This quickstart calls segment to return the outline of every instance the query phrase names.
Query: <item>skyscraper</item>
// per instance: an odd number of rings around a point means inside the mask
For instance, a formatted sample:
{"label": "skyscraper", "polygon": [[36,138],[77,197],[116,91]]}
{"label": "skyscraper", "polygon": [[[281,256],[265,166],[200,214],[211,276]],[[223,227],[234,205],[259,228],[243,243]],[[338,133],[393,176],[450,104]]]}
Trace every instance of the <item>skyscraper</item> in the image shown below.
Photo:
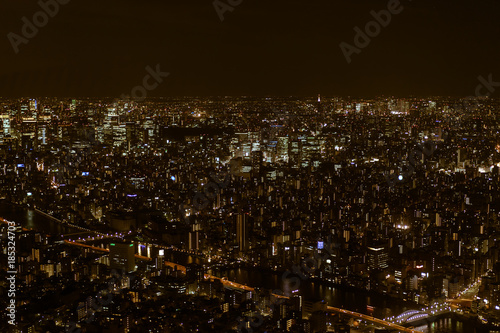
{"label": "skyscraper", "polygon": [[379,246],[369,247],[368,248],[368,265],[370,270],[382,270],[387,268],[388,266],[388,252],[386,246],[380,245]]}
{"label": "skyscraper", "polygon": [[242,213],[241,213],[237,215],[236,228],[237,243],[239,248],[240,253],[245,251],[248,249],[247,230],[247,218],[246,214]]}
{"label": "skyscraper", "polygon": [[162,271],[164,264],[164,249],[160,249],[158,255],[155,259],[155,264],[156,268],[158,271]]}
{"label": "skyscraper", "polygon": [[109,255],[110,261],[110,268],[117,269],[122,269],[126,271],[126,272],[135,271],[135,254],[133,244],[129,243],[110,243],[110,251]]}

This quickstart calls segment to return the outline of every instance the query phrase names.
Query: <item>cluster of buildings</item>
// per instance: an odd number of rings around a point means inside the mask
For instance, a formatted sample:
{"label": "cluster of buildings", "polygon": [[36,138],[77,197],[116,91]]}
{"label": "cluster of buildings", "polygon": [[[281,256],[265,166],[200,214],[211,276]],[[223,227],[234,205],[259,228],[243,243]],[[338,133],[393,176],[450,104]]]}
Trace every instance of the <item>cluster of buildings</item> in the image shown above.
{"label": "cluster of buildings", "polygon": [[[250,328],[249,319],[263,313],[266,317],[257,326],[270,332],[313,332],[326,331],[327,325],[349,332],[346,318],[327,315],[325,300],[307,300],[302,296],[296,295],[287,300],[277,300],[270,290],[259,288],[229,288],[224,286],[221,279],[206,276],[205,266],[197,264],[174,265],[165,260],[165,249],[154,250],[150,258],[137,256],[133,242],[112,240],[101,252],[85,246],[74,246],[57,239],[61,237],[18,227],[17,234],[17,319],[16,332],[117,332],[198,332],[235,331]],[[3,233],[7,227],[1,223],[0,229]],[[2,329],[13,329],[5,324]],[[0,275],[6,277],[5,270]]]}
{"label": "cluster of buildings", "polygon": [[[367,99],[318,97],[311,99],[281,98],[197,98],[153,99],[139,104],[128,101],[81,99],[29,99],[0,101],[0,197],[13,203],[38,209],[66,223],[102,233],[118,232],[145,243],[166,245],[204,257],[203,270],[222,269],[228,261],[271,271],[283,271],[309,257],[321,258],[309,278],[319,282],[374,292],[419,305],[457,297],[467,285],[482,282],[472,311],[494,314],[500,309],[500,268],[497,264],[500,248],[498,237],[500,203],[499,188],[500,144],[499,140],[498,101],[486,98],[382,98]],[[96,282],[110,276],[99,268],[122,264],[119,256],[98,256],[94,252],[69,254],[50,250],[52,257],[38,267],[26,281],[45,281],[71,273],[68,279],[96,291]],[[187,309],[199,302],[221,314],[210,323],[226,322],[227,313],[241,309],[246,300],[262,302],[258,295],[242,295],[238,302],[226,302],[228,290],[199,276],[196,287],[181,283],[177,290]],[[180,277],[173,270],[156,278],[143,273],[137,279],[142,301],[126,303],[137,308],[139,303],[156,301],[145,279],[173,286]],[[286,330],[288,319],[307,325],[294,302],[278,326]],[[81,276],[75,278],[74,260],[88,257],[95,261]],[[67,245],[46,241],[48,247],[62,250]],[[323,256],[325,243],[330,245],[330,256]],[[94,245],[113,250],[102,240]],[[28,253],[30,263],[40,254]],[[201,292],[203,288],[218,290],[213,293]],[[187,297],[194,294],[208,299]],[[423,146],[432,148],[423,154]]]}

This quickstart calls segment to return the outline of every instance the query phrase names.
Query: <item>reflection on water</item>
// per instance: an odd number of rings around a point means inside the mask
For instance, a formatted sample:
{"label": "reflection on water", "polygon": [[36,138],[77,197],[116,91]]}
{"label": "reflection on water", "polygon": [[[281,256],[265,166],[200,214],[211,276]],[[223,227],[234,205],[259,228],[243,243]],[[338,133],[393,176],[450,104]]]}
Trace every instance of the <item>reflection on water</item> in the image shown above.
{"label": "reflection on water", "polygon": [[[306,298],[324,299],[329,305],[371,315],[381,318],[397,315],[409,309],[405,303],[384,297],[374,296],[362,291],[348,291],[331,286],[324,285],[307,280],[300,280],[300,293]],[[0,217],[19,223],[24,227],[53,234],[65,234],[80,231],[73,228],[62,225],[32,210],[22,208],[0,201]],[[213,275],[225,276],[230,280],[250,286],[273,290],[277,289],[290,293],[293,286],[284,284],[282,274],[256,269],[246,269],[238,268],[217,273]],[[451,318],[443,318],[427,326],[418,327],[417,329],[425,333],[480,333],[481,331],[475,329],[473,324],[468,322],[461,322]],[[176,252],[167,253],[165,258],[183,265],[191,263],[203,263],[200,258]],[[374,313],[369,312],[367,305],[374,306]]]}
{"label": "reflection on water", "polygon": [[[360,313],[371,314],[366,306],[370,305],[375,308],[373,315],[381,317],[398,314],[410,309],[402,302],[384,297],[374,297],[365,292],[348,291],[337,287],[322,284],[308,280],[301,280],[299,285],[300,293],[304,298],[310,298],[323,299],[331,306],[349,309]],[[225,276],[230,280],[256,287],[267,289],[278,289],[289,295],[287,291],[292,289],[283,282],[283,274],[274,273],[269,271],[264,271],[257,269],[232,269],[214,274],[220,276]]]}
{"label": "reflection on water", "polygon": [[14,205],[9,204],[4,201],[0,201],[0,217],[17,223],[21,223],[22,227],[29,229],[32,229],[45,232],[51,234],[61,234],[79,232],[80,230],[70,227],[64,225],[56,222],[47,217],[37,213],[34,210],[22,208]]}
{"label": "reflection on water", "polygon": [[422,326],[416,327],[416,329],[425,333],[442,333],[446,332],[467,333],[474,333],[475,331],[473,327],[469,330],[464,331],[464,324],[461,322],[451,318],[443,318],[429,325]]}

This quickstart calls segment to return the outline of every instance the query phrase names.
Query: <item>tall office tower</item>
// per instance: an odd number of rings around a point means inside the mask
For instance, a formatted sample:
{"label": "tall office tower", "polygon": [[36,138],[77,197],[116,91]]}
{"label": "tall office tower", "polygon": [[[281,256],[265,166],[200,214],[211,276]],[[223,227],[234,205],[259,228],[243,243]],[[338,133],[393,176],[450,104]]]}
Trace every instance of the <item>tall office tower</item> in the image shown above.
{"label": "tall office tower", "polygon": [[372,247],[368,247],[368,265],[370,270],[382,270],[388,267],[388,253],[387,246],[383,245],[379,245]]}
{"label": "tall office tower", "polygon": [[296,137],[294,139],[290,139],[289,142],[288,151],[289,163],[292,168],[299,168],[301,163],[301,159],[302,143],[300,139]]}
{"label": "tall office tower", "polygon": [[165,259],[164,256],[164,249],[160,249],[158,255],[155,259],[155,266],[157,270],[161,272],[163,268]]}
{"label": "tall office tower", "polygon": [[127,122],[126,125],[126,137],[128,150],[130,147],[136,145],[138,140],[137,141],[136,127],[136,123],[134,122]]}
{"label": "tall office tower", "polygon": [[240,253],[245,251],[248,250],[248,236],[247,215],[243,213],[239,213],[237,216],[236,227],[236,231],[237,241]]}
{"label": "tall office tower", "polygon": [[191,229],[188,235],[188,248],[190,251],[195,250],[195,251],[200,249],[200,232],[202,229],[200,224],[199,223],[195,223],[191,225]]}
{"label": "tall office tower", "polygon": [[200,241],[199,236],[199,232],[197,231],[190,231],[188,235],[188,249],[191,250],[199,250],[199,243]]}
{"label": "tall office tower", "polygon": [[459,148],[457,151],[457,163],[458,167],[462,167],[463,168],[465,167],[466,159],[466,149],[462,148]]}
{"label": "tall office tower", "polygon": [[36,121],[32,118],[28,118],[24,117],[23,120],[21,127],[21,131],[22,135],[21,140],[23,148],[24,149],[28,150],[32,150],[35,145],[34,146],[34,142],[36,139]]}
{"label": "tall office tower", "polygon": [[129,243],[111,243],[110,246],[109,259],[110,257],[110,268],[117,269],[122,269],[126,271],[126,272],[135,271],[135,255],[134,248],[133,244]]}
{"label": "tall office tower", "polygon": [[29,102],[29,115],[34,118],[36,119],[37,117],[37,112],[38,108],[37,101],[34,99],[30,99]]}
{"label": "tall office tower", "polygon": [[308,136],[310,137],[305,137],[301,138],[301,154],[300,159],[304,168],[308,166],[313,165],[313,161],[320,161],[321,157],[321,147],[324,140],[320,140],[318,137],[314,137]]}
{"label": "tall office tower", "polygon": [[25,102],[22,102],[20,106],[20,115],[23,117],[28,117],[29,115],[29,103]]}
{"label": "tall office tower", "polygon": [[144,134],[142,139],[144,144],[153,145],[155,142],[155,128],[154,119],[150,117],[147,117],[143,122],[142,126],[143,132]]}
{"label": "tall office tower", "polygon": [[116,112],[116,108],[108,108],[107,116],[104,120],[103,125],[103,129],[104,143],[108,145],[113,145],[115,136],[114,130],[115,132],[118,126],[119,128],[119,117]]}
{"label": "tall office tower", "polygon": [[409,112],[410,104],[409,106],[409,101],[403,100],[398,100],[398,111],[402,113],[406,114]]}
{"label": "tall office tower", "polygon": [[48,135],[47,123],[43,121],[42,122],[38,122],[38,125],[36,129],[37,131],[37,144],[40,145],[46,145],[47,143],[47,133]]}
{"label": "tall office tower", "polygon": [[392,99],[391,99],[387,101],[387,105],[388,111],[393,111],[397,109],[397,101]]}
{"label": "tall office tower", "polygon": [[282,162],[288,162],[289,158],[288,152],[289,144],[289,138],[287,137],[279,137],[277,142],[276,151],[276,160]]}
{"label": "tall office tower", "polygon": [[290,298],[290,299],[292,306],[293,311],[302,312],[302,307],[303,297],[299,295],[295,295]]}
{"label": "tall office tower", "polygon": [[261,151],[253,151],[251,152],[252,166],[252,170],[253,172],[258,174],[261,171],[263,162],[263,152]]}
{"label": "tall office tower", "polygon": [[120,125],[114,125],[112,130],[113,134],[113,145],[116,147],[120,147],[121,145],[125,145],[127,140],[126,133],[126,126],[127,125],[124,124]]}
{"label": "tall office tower", "polygon": [[10,119],[9,115],[0,115],[0,119],[2,123],[2,127],[3,133],[4,135],[8,135],[11,134]]}

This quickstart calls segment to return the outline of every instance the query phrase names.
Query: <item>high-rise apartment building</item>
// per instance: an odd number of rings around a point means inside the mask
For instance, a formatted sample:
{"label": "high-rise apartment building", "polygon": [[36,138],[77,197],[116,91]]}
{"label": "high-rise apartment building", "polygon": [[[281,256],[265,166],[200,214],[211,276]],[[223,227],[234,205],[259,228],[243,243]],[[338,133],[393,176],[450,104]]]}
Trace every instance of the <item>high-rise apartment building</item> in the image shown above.
{"label": "high-rise apartment building", "polygon": [[126,271],[126,272],[135,271],[135,253],[133,244],[129,243],[110,243],[110,251],[109,255],[110,261],[110,267],[114,269],[122,269]]}

